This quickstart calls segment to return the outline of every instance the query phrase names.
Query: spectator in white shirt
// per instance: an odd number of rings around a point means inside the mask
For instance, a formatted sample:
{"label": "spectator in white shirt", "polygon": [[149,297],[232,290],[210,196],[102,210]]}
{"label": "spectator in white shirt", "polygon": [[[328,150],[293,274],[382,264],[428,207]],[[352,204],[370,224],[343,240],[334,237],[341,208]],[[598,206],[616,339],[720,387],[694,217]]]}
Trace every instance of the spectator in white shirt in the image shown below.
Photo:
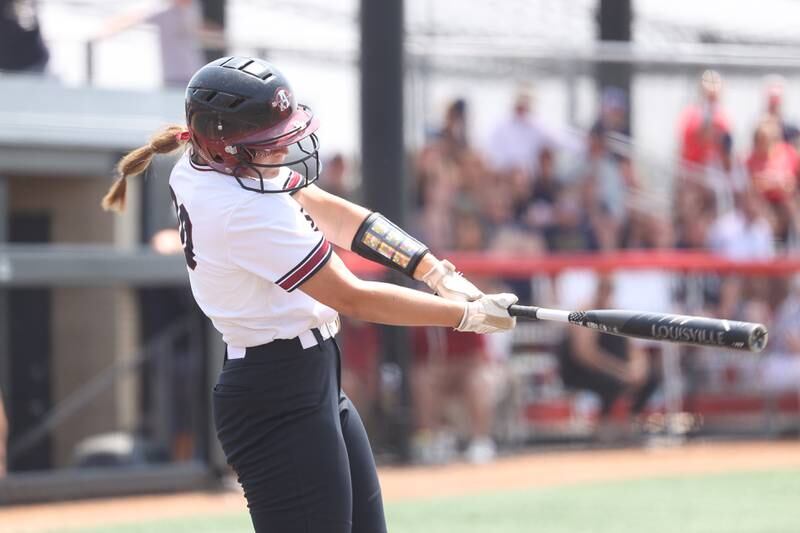
{"label": "spectator in white shirt", "polygon": [[[735,208],[719,217],[712,225],[708,233],[708,245],[711,250],[729,259],[742,261],[771,259],[775,254],[774,237],[771,225],[764,215],[764,200],[747,187],[735,194]],[[714,312],[715,316],[740,320],[761,321],[751,314],[763,308],[767,295],[761,279],[728,275],[721,278],[719,289],[717,308]]]}
{"label": "spectator in white shirt", "polygon": [[497,125],[490,135],[487,148],[488,152],[487,156],[490,166],[495,170],[501,172],[507,172],[515,170],[522,170],[531,177],[536,173],[538,167],[539,153],[543,148],[554,147],[556,141],[553,134],[546,129],[533,115],[533,95],[529,86],[523,86],[518,91],[515,98],[512,115]]}
{"label": "spectator in white shirt", "polygon": [[770,392],[800,391],[800,278],[787,276],[772,280],[773,296],[783,297],[777,306],[770,328],[770,341],[767,354],[763,357],[762,370],[762,385]]}
{"label": "spectator in white shirt", "polygon": [[746,189],[735,194],[735,208],[719,217],[712,225],[709,232],[708,243],[711,250],[734,260],[765,260],[773,257],[775,252],[773,232],[770,223],[763,213],[763,200],[753,192]]}
{"label": "spectator in white shirt", "polygon": [[224,37],[221,29],[203,20],[200,3],[195,0],[162,0],[154,5],[144,8],[138,8],[118,15],[110,20],[106,21],[95,39],[105,39],[142,24],[152,24],[157,28],[159,39],[163,81],[164,85],[183,89],[191,77],[205,62],[203,52],[204,47],[224,47]]}

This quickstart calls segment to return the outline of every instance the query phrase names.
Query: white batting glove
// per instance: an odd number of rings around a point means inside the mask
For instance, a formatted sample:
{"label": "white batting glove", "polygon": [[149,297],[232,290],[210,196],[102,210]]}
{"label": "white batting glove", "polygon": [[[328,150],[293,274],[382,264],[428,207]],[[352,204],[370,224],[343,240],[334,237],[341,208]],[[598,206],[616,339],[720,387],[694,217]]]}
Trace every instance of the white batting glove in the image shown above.
{"label": "white batting glove", "polygon": [[474,301],[484,296],[484,293],[460,274],[456,270],[453,264],[446,260],[440,260],[422,277],[422,281],[434,292],[445,299],[457,301]]}
{"label": "white batting glove", "polygon": [[508,307],[517,302],[517,296],[507,293],[485,295],[475,301],[467,303],[464,314],[460,323],[455,329],[459,331],[467,331],[479,333],[492,333],[500,331],[513,329],[516,324],[516,317],[509,316]]}

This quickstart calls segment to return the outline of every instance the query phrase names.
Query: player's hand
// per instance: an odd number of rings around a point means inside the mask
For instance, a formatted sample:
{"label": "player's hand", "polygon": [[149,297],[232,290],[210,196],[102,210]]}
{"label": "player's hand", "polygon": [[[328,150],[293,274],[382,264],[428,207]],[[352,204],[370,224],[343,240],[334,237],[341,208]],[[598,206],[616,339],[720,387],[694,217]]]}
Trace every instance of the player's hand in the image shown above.
{"label": "player's hand", "polygon": [[500,331],[513,329],[516,324],[516,317],[509,316],[508,307],[517,302],[518,298],[514,294],[503,293],[486,295],[475,301],[467,303],[462,320],[455,330],[482,333],[492,333]]}
{"label": "player's hand", "polygon": [[484,293],[460,274],[455,268],[453,264],[446,260],[440,260],[422,277],[422,281],[434,292],[445,299],[457,301],[465,301],[469,302],[477,300],[482,297]]}

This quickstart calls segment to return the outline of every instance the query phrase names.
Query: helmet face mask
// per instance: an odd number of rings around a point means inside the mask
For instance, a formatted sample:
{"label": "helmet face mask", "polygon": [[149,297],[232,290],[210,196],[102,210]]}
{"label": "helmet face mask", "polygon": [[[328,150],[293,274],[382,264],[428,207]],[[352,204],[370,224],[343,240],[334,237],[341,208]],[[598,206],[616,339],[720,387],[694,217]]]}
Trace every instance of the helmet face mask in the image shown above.
{"label": "helmet face mask", "polygon": [[[192,78],[186,90],[186,119],[196,153],[214,170],[234,177],[243,188],[261,193],[292,192],[313,183],[319,176],[319,141],[315,133],[319,124],[309,107],[296,103],[289,81],[272,65],[259,59],[239,57],[225,57],[212,62],[200,69]],[[290,189],[266,188],[262,168],[278,168],[290,165],[301,165],[305,171],[301,183]],[[287,147],[296,145],[302,154],[291,161],[278,164],[254,163],[253,156],[256,151]],[[253,186],[253,179],[258,180],[258,186]]]}
{"label": "helmet face mask", "polygon": [[[319,143],[317,135],[313,133],[306,138],[294,143],[302,154],[289,161],[284,161],[278,164],[253,163],[253,152],[259,150],[269,150],[280,146],[273,144],[268,146],[262,145],[236,145],[239,158],[239,163],[232,174],[242,188],[256,192],[267,194],[272,193],[294,192],[311,184],[318,179],[321,169],[319,157]],[[290,188],[272,189],[264,189],[264,178],[262,172],[258,169],[274,169],[301,164],[304,169],[302,173],[303,179],[295,186]],[[248,169],[257,176],[258,186],[253,186],[251,177],[241,174]]]}

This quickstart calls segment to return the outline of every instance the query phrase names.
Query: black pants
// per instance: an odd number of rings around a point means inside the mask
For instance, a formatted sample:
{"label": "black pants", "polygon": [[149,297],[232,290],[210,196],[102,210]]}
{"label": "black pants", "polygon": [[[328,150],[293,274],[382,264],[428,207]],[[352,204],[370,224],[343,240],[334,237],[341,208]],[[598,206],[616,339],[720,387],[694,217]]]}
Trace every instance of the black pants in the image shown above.
{"label": "black pants", "polygon": [[214,416],[218,436],[229,463],[234,469],[244,490],[255,531],[261,533],[382,533],[386,531],[381,492],[374,461],[364,426],[353,404],[340,390],[340,353],[336,343],[332,338],[304,351],[297,339],[281,340],[247,350],[246,358],[226,361],[214,393]]}
{"label": "black pants", "polygon": [[[589,390],[599,395],[601,402],[600,417],[606,417],[610,414],[615,403],[622,393],[629,390],[626,385],[612,376],[584,366],[570,357],[560,359],[561,376],[565,386],[572,389]],[[639,388],[634,391],[631,400],[631,414],[640,414],[659,386],[661,381],[659,373],[651,367],[646,382]]]}

